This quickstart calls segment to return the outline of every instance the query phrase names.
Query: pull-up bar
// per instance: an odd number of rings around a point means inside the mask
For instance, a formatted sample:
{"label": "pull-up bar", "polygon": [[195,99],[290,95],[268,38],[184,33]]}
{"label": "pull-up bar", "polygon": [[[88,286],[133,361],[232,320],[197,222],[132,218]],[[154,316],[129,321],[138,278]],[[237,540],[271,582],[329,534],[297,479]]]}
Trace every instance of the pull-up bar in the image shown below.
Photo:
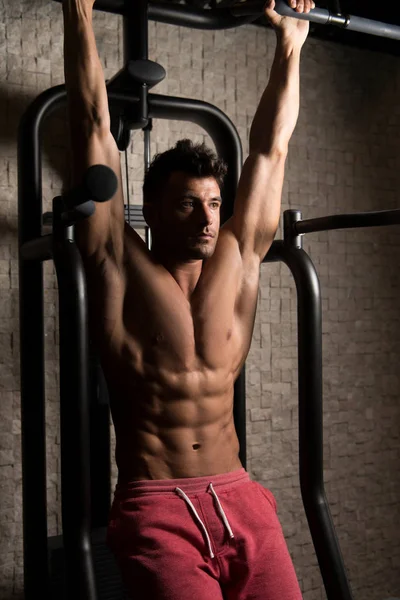
{"label": "pull-up bar", "polygon": [[[377,36],[400,40],[400,26],[372,20],[366,18],[349,15],[333,13],[326,9],[316,7],[308,13],[299,13],[287,5],[286,0],[276,0],[275,10],[282,16],[288,16],[324,25],[335,25],[345,29]],[[265,2],[258,0],[250,0],[232,6],[231,11],[232,15],[239,17],[255,15],[262,13]]]}
{"label": "pull-up bar", "polygon": [[[148,5],[148,18],[155,21],[197,29],[213,30],[233,28],[241,25],[250,23],[262,15],[266,0],[248,0],[230,5],[208,9],[202,9],[176,3],[155,2],[150,1]],[[276,10],[279,14],[324,25],[335,25],[345,29],[377,36],[400,40],[400,26],[376,21],[361,17],[334,13],[326,9],[316,7],[308,13],[298,13],[289,7],[286,0],[276,0]],[[125,15],[127,11],[127,0],[97,0],[94,5],[95,9],[116,14]],[[60,2],[63,0],[54,0]]]}
{"label": "pull-up bar", "polygon": [[[239,16],[232,13],[231,7],[218,7],[210,9],[204,9],[177,3],[159,2],[148,2],[147,13],[148,19],[158,22],[196,29],[207,30],[217,30],[235,28],[241,25],[250,23],[256,19],[261,14],[262,10],[261,4],[259,4],[259,9],[249,15]],[[93,9],[119,15],[126,16],[130,5],[134,0],[96,0]],[[54,0],[58,2],[62,2],[62,0]]]}

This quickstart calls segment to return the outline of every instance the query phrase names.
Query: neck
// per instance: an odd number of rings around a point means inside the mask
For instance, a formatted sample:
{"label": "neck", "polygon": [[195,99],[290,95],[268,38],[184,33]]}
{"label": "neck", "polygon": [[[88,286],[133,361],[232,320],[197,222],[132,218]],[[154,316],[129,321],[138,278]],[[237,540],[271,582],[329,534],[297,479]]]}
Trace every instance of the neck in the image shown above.
{"label": "neck", "polygon": [[152,248],[151,253],[156,261],[167,269],[178,284],[186,298],[189,300],[192,294],[195,289],[201,274],[203,262],[203,259],[192,259],[184,260],[169,256],[157,251],[157,248]]}

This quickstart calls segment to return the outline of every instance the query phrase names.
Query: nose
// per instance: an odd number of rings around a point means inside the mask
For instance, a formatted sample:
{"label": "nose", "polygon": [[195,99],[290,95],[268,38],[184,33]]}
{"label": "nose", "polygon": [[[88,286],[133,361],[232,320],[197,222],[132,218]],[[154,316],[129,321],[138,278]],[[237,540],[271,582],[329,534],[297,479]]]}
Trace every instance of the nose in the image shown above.
{"label": "nose", "polygon": [[212,210],[206,205],[202,205],[199,212],[199,220],[201,223],[203,227],[207,227],[211,225],[213,222],[213,217]]}

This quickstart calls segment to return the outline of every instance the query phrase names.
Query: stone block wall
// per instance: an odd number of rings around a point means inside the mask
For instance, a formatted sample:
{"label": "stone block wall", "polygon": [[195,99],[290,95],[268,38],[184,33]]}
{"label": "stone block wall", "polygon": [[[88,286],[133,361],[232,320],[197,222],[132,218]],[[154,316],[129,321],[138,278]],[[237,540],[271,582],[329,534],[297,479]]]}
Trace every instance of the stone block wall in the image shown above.
{"label": "stone block wall", "polygon": [[[356,600],[379,600],[400,594],[400,541],[398,531],[400,497],[399,378],[398,365],[400,356],[399,261],[400,248],[398,226],[316,233],[304,236],[304,247],[311,256],[319,275],[323,300],[324,398],[324,462],[327,495]],[[388,209],[399,207],[400,159],[400,71],[398,58],[309,39],[304,49],[301,70],[301,112],[289,149],[282,207],[301,209],[305,218],[355,211]],[[17,214],[17,124],[28,103],[42,91],[63,81],[61,5],[49,0],[4,0],[0,5],[0,108],[0,599],[23,597],[22,578],[21,472],[20,445]],[[248,466],[251,476],[270,488],[278,500],[279,514],[301,585],[305,600],[318,600],[326,598],[301,501],[298,476],[296,302],[296,290],[288,268],[281,264],[267,264],[262,267],[258,312],[247,367],[247,398]],[[267,81],[275,45],[274,32],[252,26],[215,33],[150,23],[150,57],[165,66],[168,77],[153,92],[197,98],[211,102],[227,113],[238,129],[246,154],[248,131],[257,102]],[[45,267],[48,494],[49,535],[60,532],[60,509],[57,347],[57,290],[51,263]],[[44,210],[50,210],[51,199],[60,191],[68,169],[65,116],[61,110],[47,125],[43,143],[43,182]],[[111,77],[121,65],[122,20],[106,13],[95,15],[95,32],[106,77]],[[209,141],[201,128],[187,123],[158,121],[152,133],[152,153],[164,151],[181,137]],[[131,202],[140,203],[143,172],[142,135],[136,131],[128,155],[128,180]]]}

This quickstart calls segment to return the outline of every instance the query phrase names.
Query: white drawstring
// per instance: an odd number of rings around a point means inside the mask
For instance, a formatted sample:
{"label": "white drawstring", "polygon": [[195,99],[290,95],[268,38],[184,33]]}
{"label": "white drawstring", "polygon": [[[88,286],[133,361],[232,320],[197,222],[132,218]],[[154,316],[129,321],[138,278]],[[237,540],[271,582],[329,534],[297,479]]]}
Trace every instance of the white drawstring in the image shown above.
{"label": "white drawstring", "polygon": [[231,538],[233,539],[234,535],[231,528],[227,518],[220,501],[213,487],[212,483],[209,483],[209,488],[215,499],[217,503],[220,514],[225,525]]}
{"label": "white drawstring", "polygon": [[207,542],[210,555],[211,558],[214,558],[214,554],[212,549],[211,542],[208,532],[203,522],[197,512],[193,504],[187,495],[183,491],[183,490],[176,486],[175,490],[187,503],[192,510],[197,520],[201,526],[205,535]]}
{"label": "white drawstring", "polygon": [[[202,529],[206,538],[211,559],[215,556],[212,549],[211,540],[206,527],[195,508],[193,504],[189,498],[181,488],[177,487],[176,486],[175,491],[180,497],[182,497],[191,509]],[[220,515],[227,530],[231,539],[233,539],[234,535],[220,501],[213,487],[212,483],[210,483],[208,488],[211,492],[217,504]]]}

